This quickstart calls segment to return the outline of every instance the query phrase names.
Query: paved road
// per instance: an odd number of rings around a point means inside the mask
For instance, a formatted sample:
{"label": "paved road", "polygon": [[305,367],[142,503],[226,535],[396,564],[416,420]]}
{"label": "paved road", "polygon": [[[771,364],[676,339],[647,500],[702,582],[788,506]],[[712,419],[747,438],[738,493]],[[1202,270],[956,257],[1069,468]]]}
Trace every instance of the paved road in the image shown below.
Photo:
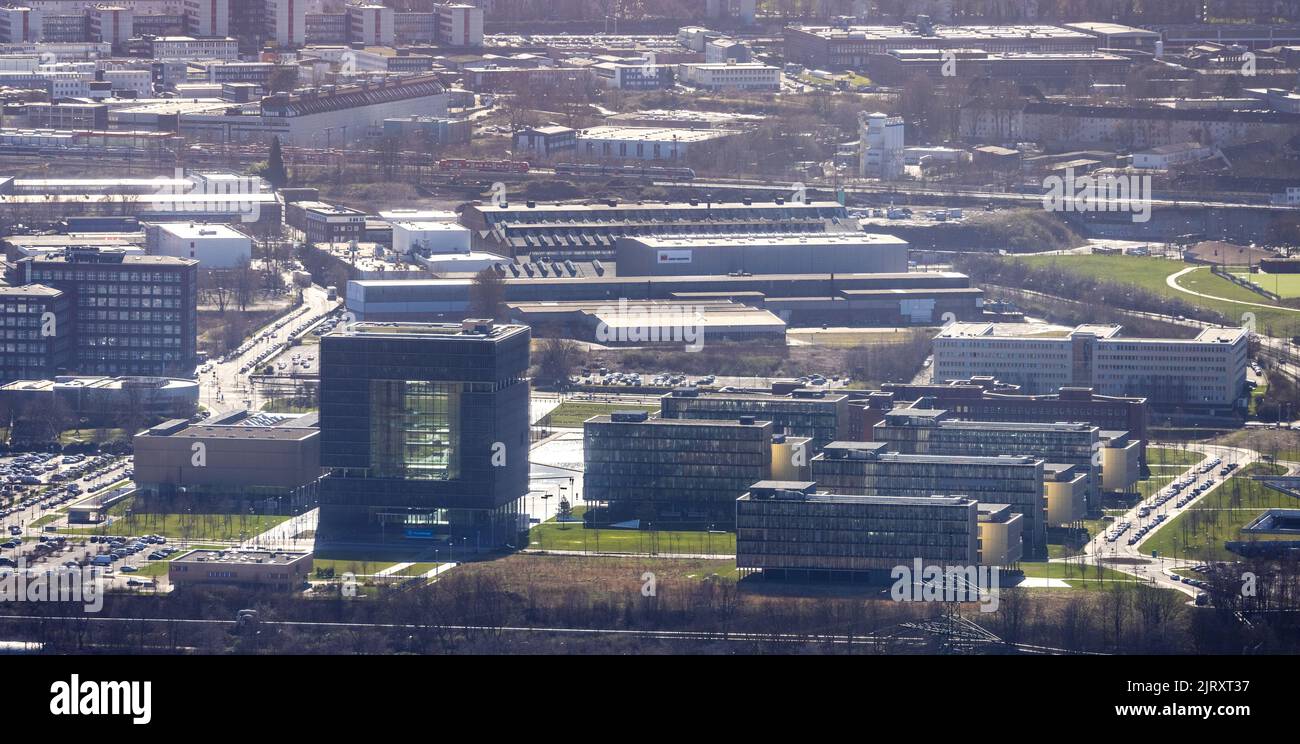
{"label": "paved road", "polygon": [[[1249,449],[1196,443],[1188,443],[1188,449],[1203,453],[1204,459],[1177,475],[1192,474],[1196,479],[1182,494],[1213,477],[1217,482],[1182,507],[1176,507],[1180,495],[1153,509],[1146,518],[1139,517],[1139,508],[1152,505],[1157,494],[1140,502],[1122,516],[1115,519],[1116,523],[1127,520],[1134,526],[1113,542],[1106,542],[1105,533],[1097,535],[1085,547],[1083,556],[1064,559],[1053,559],[1057,562],[1073,560],[1091,564],[1101,563],[1107,567],[1154,583],[1158,586],[1177,590],[1193,597],[1197,594],[1197,590],[1170,577],[1166,569],[1195,566],[1202,561],[1163,557],[1152,558],[1149,551],[1143,551],[1143,545],[1163,529],[1168,529],[1176,517],[1222,486],[1229,479],[1218,476],[1219,466],[1203,474],[1196,471],[1206,461],[1214,457],[1221,458],[1222,464],[1235,463],[1239,466],[1233,475],[1259,459],[1259,453]],[[1133,545],[1128,545],[1128,539],[1136,529],[1154,520],[1158,514],[1165,514],[1166,518],[1161,527],[1148,532],[1141,541]]]}
{"label": "paved road", "polygon": [[248,408],[257,409],[264,401],[249,387],[249,373],[239,371],[249,366],[260,355],[282,346],[289,340],[291,330],[307,319],[316,319],[298,334],[299,338],[308,333],[326,313],[338,306],[338,301],[329,301],[324,289],[315,285],[304,289],[304,304],[289,316],[290,320],[275,331],[266,326],[250,335],[247,351],[223,362],[213,361],[207,373],[200,373],[201,401],[213,414]]}
{"label": "paved road", "polygon": [[1273,304],[1232,299],[1199,292],[1182,286],[1177,280],[1181,277],[1194,271],[1203,270],[1208,270],[1208,267],[1198,266],[1192,266],[1166,276],[1166,284],[1171,288],[1183,293],[1207,299],[1240,305],[1244,307],[1256,307],[1287,312],[1300,313],[1300,309]]}

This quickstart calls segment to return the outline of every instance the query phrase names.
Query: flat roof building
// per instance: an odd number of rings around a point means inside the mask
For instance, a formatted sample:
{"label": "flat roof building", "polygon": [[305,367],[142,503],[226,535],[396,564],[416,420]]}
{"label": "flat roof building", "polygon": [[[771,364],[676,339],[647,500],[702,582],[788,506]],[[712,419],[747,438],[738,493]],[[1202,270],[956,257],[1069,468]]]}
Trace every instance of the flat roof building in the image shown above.
{"label": "flat roof building", "polygon": [[815,482],[763,481],[755,484],[736,501],[737,567],[743,572],[758,570],[770,577],[888,575],[895,567],[919,560],[926,565],[976,566],[979,562],[978,502],[961,496],[906,497],[845,495],[817,492]]}
{"label": "flat roof building", "polygon": [[881,54],[893,49],[963,49],[976,48],[995,53],[1012,52],[1091,52],[1100,45],[1097,36],[1082,30],[1052,25],[1019,24],[1015,25],[932,25],[924,29],[918,24],[897,25],[852,25],[844,27],[793,25],[785,27],[785,55],[787,60],[817,69],[865,69],[870,55]]}
{"label": "flat roof building", "polygon": [[133,439],[135,481],[139,488],[139,507],[145,507],[145,501],[164,507],[183,494],[206,507],[195,511],[224,511],[245,514],[250,507],[274,509],[274,513],[292,513],[316,501],[317,483],[324,472],[320,464],[320,435],[316,414],[275,414],[235,410],[195,425],[183,420],[169,420],[135,435]]}
{"label": "flat roof building", "polygon": [[350,540],[396,541],[430,539],[456,539],[483,549],[514,543],[520,534],[519,503],[528,490],[529,328],[516,325],[498,325],[489,320],[469,319],[460,324],[359,322],[321,337],[320,364],[321,463],[330,473],[321,486],[320,530]]}
{"label": "flat roof building", "polygon": [[773,433],[812,438],[813,448],[820,448],[842,437],[847,431],[848,398],[844,395],[822,391],[796,391],[788,395],[777,395],[762,393],[714,393],[689,389],[672,391],[660,398],[662,419],[737,419],[742,416],[751,416],[759,420],[773,422]]}
{"label": "flat roof building", "polygon": [[735,516],[735,501],[756,481],[771,477],[773,423],[748,417],[728,420],[649,418],[645,412],[631,411],[593,417],[584,423],[584,499],[608,504],[610,521],[638,519],[659,525],[730,526]]}
{"label": "flat roof building", "polygon": [[224,550],[212,550],[198,549],[182,554],[167,563],[169,583],[177,590],[203,585],[225,586],[254,591],[293,592],[306,588],[313,563],[313,552],[299,552],[234,549]]}
{"label": "flat roof building", "polygon": [[60,254],[48,254],[20,259],[18,269],[25,282],[45,284],[67,293],[73,306],[74,351],[70,368],[82,374],[137,375],[179,375],[192,373],[196,362],[197,320],[197,260],[164,256],[126,255],[118,249],[69,248]]}
{"label": "flat roof building", "polygon": [[[928,402],[923,407],[948,410],[957,418],[979,421],[1019,421],[1045,423],[1060,421],[1084,421],[1106,430],[1122,430],[1141,443],[1139,450],[1140,464],[1145,467],[1145,448],[1148,441],[1148,404],[1144,397],[1102,395],[1087,387],[1062,387],[1052,393],[1028,394],[1018,386],[1005,383],[991,376],[976,376],[968,378],[939,381],[930,384],[886,383],[880,387],[885,396],[870,395],[866,406],[854,407],[855,420],[851,433],[855,439],[868,439],[871,435],[871,427],[883,418],[883,412],[903,403],[925,398]],[[861,414],[860,423],[855,414]]]}
{"label": "flat roof building", "polygon": [[874,428],[873,441],[888,443],[890,449],[905,454],[956,456],[990,456],[1011,455],[1028,456],[1048,462],[1073,464],[1087,469],[1089,476],[1089,504],[1092,509],[1100,508],[1101,471],[1100,431],[1097,427],[1077,422],[1042,423],[973,421],[959,420],[942,410],[908,408],[891,410]]}
{"label": "flat roof building", "polygon": [[795,235],[766,234],[748,235],[633,236],[619,237],[616,242],[615,259],[620,276],[727,274],[738,272],[757,274],[822,273],[905,273],[908,269],[908,242],[892,235],[827,232]]}
{"label": "flat roof building", "polygon": [[73,308],[69,294],[53,287],[40,284],[31,284],[17,287],[0,286],[0,384],[15,380],[27,380],[49,378],[66,371],[73,358]]}
{"label": "flat roof building", "polygon": [[1048,507],[1044,489],[1044,461],[1028,455],[976,456],[902,454],[888,451],[888,445],[881,442],[832,442],[811,460],[811,478],[829,492],[848,495],[905,496],[926,496],[936,493],[960,493],[983,502],[1008,504],[1013,512],[1023,517],[1023,556],[1042,560],[1047,557],[1047,527]]}
{"label": "flat roof building", "polygon": [[1063,387],[1087,387],[1102,395],[1146,397],[1152,406],[1165,409],[1184,408],[1221,415],[1232,414],[1244,397],[1249,333],[1245,328],[1205,328],[1193,339],[1120,337],[1117,325],[1081,325],[1067,332],[1026,334],[1023,325],[1012,327],[990,323],[957,322],[943,329],[934,339],[933,379],[940,381],[989,376],[1020,386],[1029,394],[1053,393]]}

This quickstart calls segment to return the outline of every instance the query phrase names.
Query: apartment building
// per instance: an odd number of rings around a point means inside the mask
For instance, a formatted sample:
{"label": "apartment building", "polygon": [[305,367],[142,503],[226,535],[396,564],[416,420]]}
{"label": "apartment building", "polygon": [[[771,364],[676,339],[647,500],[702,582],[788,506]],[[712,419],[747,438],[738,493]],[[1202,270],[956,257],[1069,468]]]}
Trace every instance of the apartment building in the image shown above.
{"label": "apartment building", "polygon": [[674,524],[730,526],[735,516],[735,501],[757,480],[767,480],[771,474],[773,423],[748,417],[726,420],[650,419],[644,411],[631,411],[593,417],[584,423],[584,499],[608,504],[610,521],[639,519],[663,526]]}
{"label": "apartment building", "polygon": [[1087,387],[1102,395],[1146,397],[1153,407],[1164,409],[1182,408],[1213,415],[1230,415],[1244,397],[1249,332],[1242,328],[1205,328],[1194,339],[1129,338],[1120,336],[1120,325],[1083,325],[1060,333],[1022,334],[1023,326],[957,322],[948,326],[934,338],[933,378],[937,381],[965,379],[982,374],[1022,387],[1029,394],[1053,393],[1063,387]]}

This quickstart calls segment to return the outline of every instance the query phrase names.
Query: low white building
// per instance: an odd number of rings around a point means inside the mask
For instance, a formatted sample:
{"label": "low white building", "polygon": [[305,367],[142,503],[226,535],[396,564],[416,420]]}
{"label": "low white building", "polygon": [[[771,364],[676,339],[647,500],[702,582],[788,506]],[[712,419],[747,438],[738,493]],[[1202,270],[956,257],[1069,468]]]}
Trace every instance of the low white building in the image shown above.
{"label": "low white building", "polygon": [[225,269],[234,268],[251,259],[252,241],[250,237],[222,223],[206,224],[186,222],[182,223],[153,223],[146,227],[148,253],[199,260],[200,269]]}
{"label": "low white building", "polygon": [[406,255],[411,253],[430,254],[465,253],[470,251],[471,233],[469,229],[451,221],[398,220],[392,222],[393,240],[393,251],[399,255]]}
{"label": "low white building", "polygon": [[1116,325],[1082,325],[1070,330],[1035,330],[1022,324],[958,322],[948,326],[934,338],[933,379],[940,382],[989,375],[1007,383],[1020,385],[1027,394],[1057,393],[1061,387],[1088,387],[1102,395],[1146,397],[1154,407],[1230,412],[1244,396],[1249,332],[1243,328],[1205,328],[1193,339],[1122,337]]}
{"label": "low white building", "polygon": [[671,128],[604,126],[597,126],[579,132],[577,136],[577,156],[590,159],[684,160],[691,146],[714,141],[741,134],[737,131]]}
{"label": "low white building", "polygon": [[1184,164],[1197,162],[1213,157],[1215,149],[1195,142],[1186,142],[1159,146],[1146,150],[1132,153],[1132,164],[1134,168],[1164,170]]}
{"label": "low white building", "polygon": [[780,89],[781,70],[776,67],[754,62],[745,63],[728,62],[724,63],[679,63],[677,78],[679,82],[708,90],[747,90],[776,92]]}
{"label": "low white building", "polygon": [[156,37],[151,43],[152,57],[157,60],[171,59],[176,60],[189,60],[212,59],[231,61],[238,61],[238,41],[232,38],[199,38],[184,36]]}

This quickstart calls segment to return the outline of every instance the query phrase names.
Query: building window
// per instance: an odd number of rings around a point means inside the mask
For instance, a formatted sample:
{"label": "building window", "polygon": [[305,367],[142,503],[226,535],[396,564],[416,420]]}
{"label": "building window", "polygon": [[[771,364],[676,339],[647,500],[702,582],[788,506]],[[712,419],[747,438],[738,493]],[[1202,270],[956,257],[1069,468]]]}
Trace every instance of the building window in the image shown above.
{"label": "building window", "polygon": [[458,385],[423,381],[377,380],[371,382],[370,408],[371,436],[371,462],[375,476],[385,478],[436,480],[454,479],[459,475],[460,391]]}

